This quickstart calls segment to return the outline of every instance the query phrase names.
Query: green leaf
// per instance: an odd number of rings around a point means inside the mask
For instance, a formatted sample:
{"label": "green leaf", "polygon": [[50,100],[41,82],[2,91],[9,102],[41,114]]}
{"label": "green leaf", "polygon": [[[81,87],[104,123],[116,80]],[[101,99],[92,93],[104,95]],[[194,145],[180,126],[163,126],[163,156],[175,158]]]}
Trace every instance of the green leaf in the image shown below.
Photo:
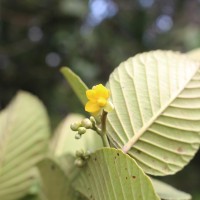
{"label": "green leaf", "polygon": [[186,56],[169,51],[154,51],[147,53],[139,54],[122,63],[111,75],[108,84],[111,91],[111,96],[115,109],[114,111],[108,114],[107,127],[109,137],[112,145],[118,148],[122,148],[124,152],[128,152],[137,162],[141,166],[145,172],[155,175],[165,175],[175,173],[183,168],[193,157],[199,148],[200,140],[200,71],[198,62],[191,60]]}
{"label": "green leaf", "polygon": [[67,67],[62,67],[61,69],[61,73],[63,74],[65,78],[68,82],[76,94],[79,99],[82,103],[84,106],[88,100],[87,99],[86,95],[86,91],[88,88],[85,84],[80,78],[79,76],[78,76],[72,71]]}
{"label": "green leaf", "polygon": [[198,49],[195,49],[191,51],[187,52],[187,54],[189,57],[190,58],[197,61],[200,61],[200,48],[196,48]]}
{"label": "green leaf", "polygon": [[84,118],[82,115],[76,114],[70,114],[64,119],[58,127],[51,141],[51,149],[52,149],[55,156],[61,156],[65,154],[70,154],[75,155],[76,150],[81,150],[79,149],[88,150],[91,152],[95,151],[97,149],[102,147],[103,146],[102,141],[99,135],[95,132],[91,130],[87,130],[87,131],[79,140],[75,139],[75,136],[76,132],[75,132],[70,129],[70,125],[75,122],[82,122],[80,121]]}
{"label": "green leaf", "polygon": [[161,199],[166,200],[190,200],[192,199],[191,195],[176,189],[173,187],[163,182],[158,180],[152,179],[152,181],[154,188],[156,192],[159,196]]}
{"label": "green leaf", "polygon": [[19,92],[12,102],[9,105],[9,106],[0,113],[0,199],[7,200],[14,200],[19,198],[23,196],[28,193],[31,186],[36,183],[37,173],[37,169],[33,166],[43,158],[47,151],[49,135],[49,123],[47,114],[45,109],[42,103],[34,96],[28,93],[24,92]]}
{"label": "green leaf", "polygon": [[104,148],[99,150],[92,154],[87,163],[80,171],[80,174],[74,182],[74,188],[82,194],[89,199],[102,200],[102,199],[109,200],[157,200],[160,198],[156,195],[151,182],[148,176],[144,174],[142,170],[133,159],[126,154],[119,150],[108,148]]}
{"label": "green leaf", "polygon": [[38,164],[38,166],[41,176],[43,184],[43,196],[44,194],[46,200],[73,200],[77,199],[76,193],[73,189],[70,184],[70,182],[62,169],[59,164],[59,162],[52,158],[46,158]]}

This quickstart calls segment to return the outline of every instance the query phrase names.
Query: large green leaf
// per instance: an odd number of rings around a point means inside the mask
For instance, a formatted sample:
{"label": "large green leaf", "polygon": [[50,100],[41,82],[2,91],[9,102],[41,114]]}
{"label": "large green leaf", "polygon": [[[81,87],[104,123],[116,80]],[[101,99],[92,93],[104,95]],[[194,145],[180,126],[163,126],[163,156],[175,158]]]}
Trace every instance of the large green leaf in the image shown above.
{"label": "large green leaf", "polygon": [[108,114],[107,127],[109,137],[112,145],[118,148],[122,148],[124,152],[128,152],[147,173],[155,175],[163,175],[172,174],[183,168],[193,157],[199,147],[200,141],[200,71],[198,62],[193,61],[188,59],[188,57],[180,54],[168,51],[152,51],[152,52],[140,54],[122,63],[111,75],[108,84],[111,91],[111,97],[116,110]]}
{"label": "large green leaf", "polygon": [[78,75],[77,75],[67,67],[62,67],[61,70],[62,73],[74,91],[79,99],[82,103],[84,105],[85,105],[87,101],[86,92],[86,91],[88,88],[85,84],[80,78]]}
{"label": "large green leaf", "polygon": [[173,187],[163,182],[158,180],[152,179],[152,181],[154,188],[156,192],[160,197],[161,199],[166,200],[190,200],[192,199],[191,195],[176,189]]}
{"label": "large green leaf", "polygon": [[37,173],[34,165],[42,159],[46,153],[48,148],[49,128],[49,124],[47,114],[45,109],[41,102],[34,96],[28,93],[24,92],[19,92],[9,106],[0,113],[0,199],[5,200],[13,200],[21,197],[28,192],[30,187],[36,182],[35,177],[37,177]]}
{"label": "large green leaf", "polygon": [[90,158],[85,167],[82,168],[78,177],[74,182],[74,188],[82,194],[89,199],[102,200],[102,199],[107,200],[158,200],[159,198],[155,193],[151,182],[148,176],[146,176],[142,170],[132,158],[126,154],[119,150],[108,148],[104,148],[99,150],[92,154]]}
{"label": "large green leaf", "polygon": [[84,118],[82,115],[78,114],[70,114],[64,119],[58,127],[51,141],[51,148],[53,151],[55,156],[61,156],[68,153],[74,155],[76,151],[81,149],[85,150],[89,150],[91,152],[95,151],[97,149],[102,147],[103,146],[102,141],[99,135],[95,132],[91,130],[87,130],[87,131],[79,140],[75,139],[75,136],[76,132],[75,132],[70,129],[70,125],[75,122],[79,122]]}
{"label": "large green leaf", "polygon": [[77,199],[77,197],[76,193],[73,189],[70,184],[70,182],[66,175],[62,169],[59,164],[59,162],[52,158],[47,158],[45,159],[39,163],[38,167],[40,171],[43,185],[43,198],[41,199],[50,200],[73,200]]}

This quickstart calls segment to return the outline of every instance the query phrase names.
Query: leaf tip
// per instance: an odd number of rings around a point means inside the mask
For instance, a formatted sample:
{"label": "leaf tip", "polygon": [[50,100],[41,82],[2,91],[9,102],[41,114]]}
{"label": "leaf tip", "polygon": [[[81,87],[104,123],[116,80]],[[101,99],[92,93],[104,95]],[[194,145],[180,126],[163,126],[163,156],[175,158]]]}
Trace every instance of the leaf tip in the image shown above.
{"label": "leaf tip", "polygon": [[69,67],[65,66],[62,66],[60,69],[60,71],[62,74],[66,71],[71,71]]}

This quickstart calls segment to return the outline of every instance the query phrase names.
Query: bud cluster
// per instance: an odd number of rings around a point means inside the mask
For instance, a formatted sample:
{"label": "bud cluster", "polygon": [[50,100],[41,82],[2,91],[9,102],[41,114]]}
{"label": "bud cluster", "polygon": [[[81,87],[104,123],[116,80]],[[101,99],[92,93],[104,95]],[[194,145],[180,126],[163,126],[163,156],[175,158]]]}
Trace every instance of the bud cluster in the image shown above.
{"label": "bud cluster", "polygon": [[76,158],[74,163],[77,167],[81,167],[85,164],[86,160],[88,160],[90,156],[90,152],[88,151],[81,150],[77,150],[76,153]]}
{"label": "bud cluster", "polygon": [[72,129],[70,130],[77,131],[76,135],[75,136],[76,139],[80,139],[82,135],[86,133],[87,129],[93,129],[93,123],[90,119],[86,118],[84,119],[80,122],[76,122],[72,124],[71,124],[70,128]]}

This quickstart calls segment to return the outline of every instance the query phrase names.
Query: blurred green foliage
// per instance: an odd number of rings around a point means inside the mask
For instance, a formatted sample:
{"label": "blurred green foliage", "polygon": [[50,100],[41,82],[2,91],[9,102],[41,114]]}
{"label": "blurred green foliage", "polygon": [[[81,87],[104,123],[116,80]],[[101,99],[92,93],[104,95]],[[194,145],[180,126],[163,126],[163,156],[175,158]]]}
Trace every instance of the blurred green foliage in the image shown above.
{"label": "blurred green foliage", "polygon": [[[65,65],[70,67],[81,76],[88,86],[101,82],[105,83],[108,79],[109,75],[120,62],[137,53],[154,49],[170,49],[185,52],[200,46],[200,0],[195,0],[191,1],[185,0],[170,0],[166,1],[156,0],[129,0],[125,1],[117,0],[92,0],[88,1],[84,0],[0,0],[0,108],[3,108],[19,89],[27,90],[39,96],[47,107],[52,120],[53,127],[57,124],[58,120],[70,112],[84,112],[83,108],[76,98],[69,86],[65,82],[59,71],[59,67]],[[184,171],[176,175],[176,179],[171,180],[181,189],[193,193],[197,193],[196,198],[199,199],[200,177],[199,171],[200,161],[200,155],[197,155],[191,166],[186,167]],[[184,180],[180,179],[184,176]]]}

